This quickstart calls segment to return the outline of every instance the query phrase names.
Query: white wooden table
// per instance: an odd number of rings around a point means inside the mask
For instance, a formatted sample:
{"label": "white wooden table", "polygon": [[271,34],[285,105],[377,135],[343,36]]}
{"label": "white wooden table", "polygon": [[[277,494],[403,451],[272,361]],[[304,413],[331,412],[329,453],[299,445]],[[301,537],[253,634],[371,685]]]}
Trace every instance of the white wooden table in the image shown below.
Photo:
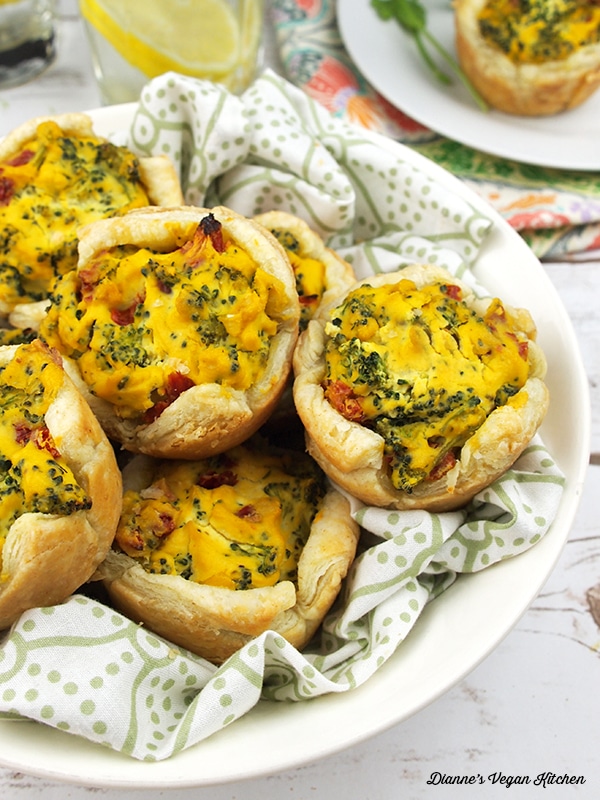
{"label": "white wooden table", "polygon": [[[193,797],[199,800],[262,800],[266,797],[324,800],[337,796],[354,800],[403,800],[428,798],[505,797],[506,784],[486,784],[485,794],[473,786],[428,783],[433,772],[451,776],[500,773],[533,778],[544,771],[559,776],[584,776],[585,785],[511,786],[510,798],[600,798],[600,762],[598,744],[600,729],[600,599],[594,620],[588,595],[596,586],[600,598],[600,524],[598,517],[600,475],[600,257],[595,262],[546,264],[547,273],[557,288],[573,322],[588,375],[592,399],[591,462],[579,511],[560,561],[535,602],[500,646],[472,673],[426,709],[394,728],[339,754],[276,776],[211,788],[143,791],[144,800],[186,800]],[[90,109],[100,104],[75,0],[60,0],[59,59],[41,78],[26,86],[0,92],[0,136],[34,115]],[[134,792],[120,789],[96,789],[56,783],[0,768],[0,799],[21,800],[32,798],[82,800],[93,797],[121,800]]]}

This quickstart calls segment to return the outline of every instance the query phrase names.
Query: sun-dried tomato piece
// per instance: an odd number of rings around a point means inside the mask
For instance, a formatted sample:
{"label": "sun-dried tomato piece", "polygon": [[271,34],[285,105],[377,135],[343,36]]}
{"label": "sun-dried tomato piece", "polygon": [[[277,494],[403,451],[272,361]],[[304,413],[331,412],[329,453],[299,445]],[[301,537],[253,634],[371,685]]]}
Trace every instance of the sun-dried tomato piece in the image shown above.
{"label": "sun-dried tomato piece", "polygon": [[7,162],[10,166],[21,166],[26,164],[30,162],[34,155],[34,151],[29,149],[25,149],[12,159]]}
{"label": "sun-dried tomato piece", "polygon": [[526,360],[528,359],[529,341],[523,341],[518,344],[518,350],[520,357]]}
{"label": "sun-dried tomato piece", "polygon": [[145,547],[145,541],[140,531],[138,529],[134,530],[119,530],[119,543],[126,551],[130,550],[142,552]]}
{"label": "sun-dried tomato piece", "polygon": [[185,374],[178,372],[173,372],[168,376],[166,390],[167,388],[167,397],[172,403],[181,394],[188,389],[194,386],[194,381]]}
{"label": "sun-dried tomato piece", "polygon": [[173,289],[171,285],[159,279],[157,281],[157,285],[160,292],[166,294],[172,294]]}
{"label": "sun-dried tomato piece", "polygon": [[0,176],[0,206],[7,206],[10,202],[14,193],[14,181],[11,179],[4,176]]}
{"label": "sun-dried tomato piece", "polygon": [[196,482],[200,487],[207,489],[214,489],[224,485],[233,486],[237,484],[238,478],[234,472],[230,470],[225,470],[221,472],[210,471],[199,476]]}
{"label": "sun-dried tomato piece", "polygon": [[435,481],[439,479],[449,472],[454,467],[457,462],[457,457],[458,453],[454,450],[450,450],[445,455],[431,471],[427,477],[428,481]]}
{"label": "sun-dried tomato piece", "polygon": [[460,287],[452,284],[448,284],[441,287],[446,294],[450,298],[458,301],[462,300],[462,291]]}
{"label": "sun-dried tomato piece", "polygon": [[325,397],[335,410],[347,419],[351,421],[360,422],[364,421],[365,415],[360,402],[360,398],[355,395],[351,387],[342,381],[338,380],[328,382],[325,387]]}
{"label": "sun-dried tomato piece", "polygon": [[33,441],[39,450],[46,449],[54,459],[58,459],[60,456],[60,451],[57,449],[49,429],[45,426],[34,429]]}
{"label": "sun-dried tomato piece", "polygon": [[97,261],[78,271],[79,293],[82,300],[87,301],[91,300],[93,298],[94,290],[100,276],[100,263]]}
{"label": "sun-dried tomato piece", "polygon": [[170,534],[175,528],[175,521],[172,515],[171,515],[164,512],[159,514],[159,519],[162,527],[158,529],[153,529],[153,533],[160,538],[162,538]]}
{"label": "sun-dried tomato piece", "polygon": [[33,427],[23,422],[14,423],[15,441],[21,445],[25,445],[31,441],[40,450],[46,450],[52,457],[56,459],[60,457],[60,453],[55,444],[49,429],[45,425],[36,427]]}
{"label": "sun-dried tomato piece", "polygon": [[27,444],[32,436],[33,428],[29,425],[23,422],[19,422],[14,424],[15,436],[15,441],[19,444]]}
{"label": "sun-dried tomato piece", "polygon": [[517,337],[514,333],[507,332],[507,336],[517,343],[517,349],[520,357],[526,360],[528,359],[529,341],[519,341]]}
{"label": "sun-dried tomato piece", "polygon": [[222,224],[210,213],[200,221],[200,225],[201,229],[205,236],[210,237],[214,249],[218,252],[224,252],[225,248],[222,231]]}
{"label": "sun-dried tomato piece", "polygon": [[170,405],[185,391],[195,385],[193,380],[183,373],[177,372],[173,372],[168,376],[165,388],[165,393],[164,397],[147,410],[144,416],[144,422],[149,423],[157,419],[164,410]]}
{"label": "sun-dried tomato piece", "polygon": [[137,294],[130,306],[124,309],[112,309],[110,313],[111,318],[114,323],[122,327],[133,323],[137,306],[144,302],[144,295]]}
{"label": "sun-dried tomato piece", "polygon": [[495,299],[488,310],[485,316],[485,321],[488,327],[492,332],[496,332],[499,326],[502,326],[506,324],[506,312],[499,300]]}
{"label": "sun-dried tomato piece", "polygon": [[247,520],[251,522],[260,522],[262,519],[262,515],[258,511],[252,504],[248,504],[239,509],[236,514],[239,518]]}

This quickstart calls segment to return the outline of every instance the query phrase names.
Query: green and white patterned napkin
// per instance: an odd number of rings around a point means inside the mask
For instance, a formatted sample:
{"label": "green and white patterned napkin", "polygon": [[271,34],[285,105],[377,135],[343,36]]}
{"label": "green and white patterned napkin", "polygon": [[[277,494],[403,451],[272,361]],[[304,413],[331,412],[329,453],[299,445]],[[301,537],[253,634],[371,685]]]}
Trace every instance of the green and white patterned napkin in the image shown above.
{"label": "green and white patterned napkin", "polygon": [[[271,631],[256,638],[219,668],[157,637],[91,597],[79,593],[61,605],[27,612],[6,636],[0,648],[0,717],[37,720],[142,760],[164,760],[234,722],[259,702],[302,701],[325,693],[344,692],[364,683],[403,643],[426,604],[438,597],[463,573],[476,572],[531,548],[547,532],[560,504],[565,479],[538,436],[514,466],[463,510],[446,513],[401,512],[365,507],[352,498],[353,513],[363,528],[363,544],[336,604],[313,642],[302,654]],[[466,278],[492,223],[466,201],[452,194],[400,155],[381,149],[356,129],[337,119],[275,74],[267,72],[239,99],[212,85],[170,73],[152,81],[144,91],[131,130],[119,135],[141,153],[168,153],[178,164],[188,203],[210,206],[221,202],[248,216],[276,207],[301,215],[352,262],[359,275],[398,268],[417,259],[437,263]]]}

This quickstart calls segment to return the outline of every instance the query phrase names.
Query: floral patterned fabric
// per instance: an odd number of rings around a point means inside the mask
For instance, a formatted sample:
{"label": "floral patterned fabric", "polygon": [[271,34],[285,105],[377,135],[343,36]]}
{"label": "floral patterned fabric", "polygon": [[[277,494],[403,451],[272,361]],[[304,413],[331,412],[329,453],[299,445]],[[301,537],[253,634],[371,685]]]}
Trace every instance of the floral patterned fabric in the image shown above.
{"label": "floral patterned fabric", "polygon": [[489,202],[522,236],[539,258],[553,261],[589,255],[596,258],[600,247],[600,174],[544,168],[510,161],[485,154],[436,134],[393,107],[371,87],[353,64],[345,49],[337,28],[335,0],[272,0],[271,11],[286,77],[337,116],[394,138],[416,149],[462,179],[475,191]]}

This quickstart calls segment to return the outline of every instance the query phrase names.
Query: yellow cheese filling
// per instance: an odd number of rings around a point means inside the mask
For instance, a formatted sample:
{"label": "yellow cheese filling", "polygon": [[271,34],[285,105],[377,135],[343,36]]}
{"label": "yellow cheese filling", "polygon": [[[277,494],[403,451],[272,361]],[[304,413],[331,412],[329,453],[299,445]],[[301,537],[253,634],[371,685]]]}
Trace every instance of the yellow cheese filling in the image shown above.
{"label": "yellow cheese filling", "polygon": [[170,461],[156,462],[150,485],[139,491],[125,491],[123,510],[115,541],[125,553],[138,560],[146,570],[153,573],[177,575],[198,583],[239,590],[273,585],[282,580],[296,581],[298,560],[324,493],[323,479],[314,462],[301,452],[282,451],[248,442],[226,453],[201,461]]}
{"label": "yellow cheese filling", "polygon": [[542,63],[546,61],[566,59],[580,48],[600,41],[600,5],[584,0],[488,0],[478,15],[481,34],[489,43],[499,48],[515,63]]}
{"label": "yellow cheese filling", "polygon": [[92,393],[113,404],[115,413],[125,419],[151,421],[182,392],[194,385],[210,383],[245,391],[261,379],[269,358],[272,340],[288,304],[284,283],[257,265],[250,255],[231,239],[204,233],[217,222],[210,214],[203,222],[191,226],[184,245],[166,254],[130,245],[104,250],[86,270],[68,273],[54,285],[51,308],[40,329],[40,335],[62,353],[77,360],[82,376]]}
{"label": "yellow cheese filling", "polygon": [[92,136],[65,135],[56,123],[49,121],[40,124],[34,137],[24,144],[20,152],[7,161],[0,163],[0,300],[11,308],[18,303],[46,299],[51,281],[77,265],[77,228],[92,221],[149,204],[149,200],[140,178],[138,161],[132,152]]}
{"label": "yellow cheese filling", "polygon": [[300,330],[304,330],[320,304],[326,285],[325,266],[323,262],[307,254],[296,237],[289,231],[278,229],[272,229],[272,232],[285,250],[295,275],[296,287],[300,303],[301,314],[300,319]]}
{"label": "yellow cheese filling", "polygon": [[29,343],[38,338],[38,332],[31,328],[8,328],[0,327],[0,346],[12,345]]}
{"label": "yellow cheese filling", "polygon": [[83,489],[79,486],[70,468],[60,453],[60,442],[54,441],[45,423],[45,415],[62,384],[64,375],[61,365],[53,360],[47,349],[38,340],[28,345],[22,345],[8,364],[0,368],[0,545],[3,545],[8,531],[17,518],[28,512],[65,515],[81,509],[88,509],[91,504]]}
{"label": "yellow cheese filling", "polygon": [[453,466],[460,448],[496,407],[510,401],[528,378],[527,337],[518,330],[498,299],[494,300],[483,318],[462,302],[460,289],[454,285],[432,284],[419,289],[408,279],[376,288],[366,285],[353,290],[341,305],[332,312],[327,327],[325,397],[342,415],[374,430],[383,437],[393,485],[400,490],[410,491],[426,478],[435,479]]}

